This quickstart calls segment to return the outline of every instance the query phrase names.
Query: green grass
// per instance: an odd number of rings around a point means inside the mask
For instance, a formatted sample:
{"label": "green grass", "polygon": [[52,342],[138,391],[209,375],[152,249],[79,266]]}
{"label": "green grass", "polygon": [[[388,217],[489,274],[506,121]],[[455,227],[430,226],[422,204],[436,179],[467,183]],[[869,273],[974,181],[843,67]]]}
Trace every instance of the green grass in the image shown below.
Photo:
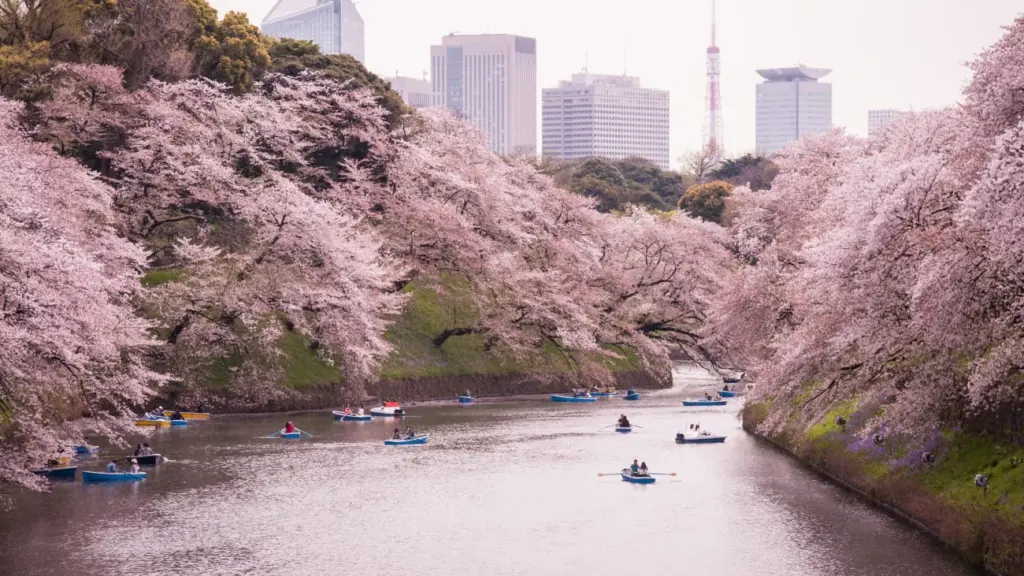
{"label": "green grass", "polygon": [[[1019,526],[1024,526],[1024,447],[1003,445],[982,437],[960,433],[949,435],[948,445],[939,452],[939,458],[935,465],[919,475],[920,480],[934,493],[947,502],[962,506],[980,506],[994,511],[1006,520]],[[974,476],[979,473],[988,474],[989,484],[987,491],[974,486]],[[1018,458],[1019,464],[1012,466],[1010,461]]]}
{"label": "green grass", "polygon": [[148,287],[153,287],[176,281],[183,277],[184,273],[181,269],[174,268],[151,269],[144,275],[141,281],[143,286]]}
{"label": "green grass", "polygon": [[836,406],[825,415],[804,434],[807,441],[814,442],[833,432],[842,431],[842,428],[835,421],[838,416],[842,416],[848,419],[850,415],[856,410],[858,403],[858,398],[852,398],[842,402]]}
{"label": "green grass", "polygon": [[300,333],[286,330],[278,341],[286,358],[284,366],[285,376],[284,386],[294,389],[299,389],[326,384],[331,385],[340,383],[342,379],[338,367],[323,360],[311,349],[309,340]]}

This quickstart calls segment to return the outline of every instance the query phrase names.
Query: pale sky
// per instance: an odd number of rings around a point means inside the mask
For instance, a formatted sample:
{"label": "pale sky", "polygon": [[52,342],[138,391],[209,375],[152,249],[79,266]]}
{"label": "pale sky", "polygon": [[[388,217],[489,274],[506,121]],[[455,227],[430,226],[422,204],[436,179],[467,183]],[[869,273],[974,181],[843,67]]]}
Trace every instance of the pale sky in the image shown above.
{"label": "pale sky", "polygon": [[[998,39],[1024,7],[1019,0],[718,0],[718,44],[721,48],[723,109],[726,149],[731,156],[754,150],[754,87],[760,80],[754,69],[803,65],[834,69],[825,80],[833,83],[833,123],[865,136],[869,108],[927,109],[956,103],[969,76],[964,63]],[[429,47],[448,33],[510,33],[537,38],[538,88],[551,87],[582,69],[588,52],[590,72],[639,75],[642,85],[671,91],[671,159],[701,146],[705,87],[705,52],[710,40],[711,0],[355,0],[365,23],[366,67],[382,76],[420,76],[429,71]],[[242,10],[258,25],[276,0],[209,0],[218,11]]]}

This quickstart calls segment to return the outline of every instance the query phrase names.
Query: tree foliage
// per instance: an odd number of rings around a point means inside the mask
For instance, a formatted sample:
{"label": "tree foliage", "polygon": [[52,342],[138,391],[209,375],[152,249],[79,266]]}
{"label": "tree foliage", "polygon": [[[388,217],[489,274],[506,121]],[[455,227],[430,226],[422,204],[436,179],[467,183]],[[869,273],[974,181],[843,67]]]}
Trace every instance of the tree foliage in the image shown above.
{"label": "tree foliage", "polygon": [[[797,142],[775,157],[780,172],[769,192],[736,191],[732,247],[743,263],[734,289],[718,300],[714,315],[718,344],[758,379],[760,393],[773,397],[776,406],[800,406],[806,423],[813,423],[840,402],[855,396],[861,404],[874,407],[871,430],[916,434],[955,424],[1013,441],[1024,440],[1024,314],[1024,284],[1020,264],[1024,259],[1024,152],[1023,95],[1024,16],[1010,27],[1005,37],[971,64],[976,75],[966,89],[965,107],[909,115],[883,134],[864,141],[835,132]],[[774,429],[787,425],[789,415],[778,409],[763,425]]]}
{"label": "tree foliage", "polygon": [[694,217],[719,224],[721,224],[727,201],[731,194],[733,186],[726,181],[715,181],[691,186],[680,199],[678,206],[680,210],[684,210]]}
{"label": "tree foliage", "polygon": [[663,171],[651,162],[640,158],[628,158],[617,162],[602,158],[592,158],[580,161],[545,161],[541,168],[542,172],[553,177],[558,185],[582,195],[596,199],[600,211],[609,212],[623,209],[628,205],[642,206],[655,210],[667,210],[676,203],[684,190],[685,182],[682,176],[674,172]]}

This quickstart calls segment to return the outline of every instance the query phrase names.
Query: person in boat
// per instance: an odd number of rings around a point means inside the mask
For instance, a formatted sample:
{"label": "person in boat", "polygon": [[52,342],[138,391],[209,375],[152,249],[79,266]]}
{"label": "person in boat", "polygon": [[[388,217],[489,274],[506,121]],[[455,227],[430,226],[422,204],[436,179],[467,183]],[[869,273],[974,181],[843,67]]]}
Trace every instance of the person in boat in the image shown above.
{"label": "person in boat", "polygon": [[141,443],[138,443],[134,451],[133,456],[137,456],[142,455],[143,447]]}
{"label": "person in boat", "polygon": [[639,464],[637,459],[635,459],[630,467],[631,474],[634,476],[638,475],[640,470]]}
{"label": "person in boat", "polygon": [[633,388],[631,386],[627,391],[627,395],[631,395],[635,394],[635,392]]}
{"label": "person in boat", "polygon": [[296,432],[296,428],[293,422],[294,421],[288,421],[285,426],[282,432],[286,434],[288,434]]}
{"label": "person in boat", "polygon": [[642,476],[647,476],[649,475],[648,470],[648,468],[645,461],[641,463],[639,470],[639,474]]}
{"label": "person in boat", "polygon": [[362,406],[357,410],[356,415],[359,416],[363,416],[364,414],[364,409]]}
{"label": "person in boat", "polygon": [[706,400],[710,401],[711,399],[712,401],[712,396],[708,393],[705,393]]}
{"label": "person in boat", "polygon": [[176,421],[186,420],[180,411],[181,410],[176,410],[172,415],[170,419]]}
{"label": "person in boat", "polygon": [[347,415],[351,415],[352,413],[352,411],[350,407],[346,406],[344,410],[344,414]]}
{"label": "person in boat", "polygon": [[620,417],[617,424],[618,427],[626,428],[630,428],[631,424],[625,414],[619,416]]}
{"label": "person in boat", "polygon": [[135,458],[131,458],[131,465],[130,469],[131,473],[138,473],[139,471],[139,466],[137,461]]}
{"label": "person in boat", "polygon": [[698,422],[696,425],[695,423],[694,429],[695,431],[699,431],[700,429],[700,425]]}
{"label": "person in boat", "polygon": [[152,449],[148,443],[143,443],[140,453],[137,455],[146,456],[150,456],[154,454]]}
{"label": "person in boat", "polygon": [[466,397],[471,397],[471,393],[469,389],[465,390],[463,396]]}
{"label": "person in boat", "polygon": [[729,391],[729,387],[728,384],[724,384],[723,387],[723,391]]}
{"label": "person in boat", "polygon": [[392,439],[395,440],[400,440],[401,438],[401,434],[399,428],[395,428],[394,430]]}
{"label": "person in boat", "polygon": [[411,427],[407,427],[406,430],[406,439],[411,439],[415,438],[415,432]]}
{"label": "person in boat", "polygon": [[115,473],[119,472],[117,465],[115,460],[111,460],[107,465],[105,469],[105,472],[110,473]]}

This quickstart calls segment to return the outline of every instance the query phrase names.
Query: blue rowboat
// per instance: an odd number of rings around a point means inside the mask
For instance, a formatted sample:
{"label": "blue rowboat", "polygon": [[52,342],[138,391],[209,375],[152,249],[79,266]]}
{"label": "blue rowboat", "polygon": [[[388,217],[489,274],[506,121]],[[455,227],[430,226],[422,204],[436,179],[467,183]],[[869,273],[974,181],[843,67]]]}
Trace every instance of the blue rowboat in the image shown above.
{"label": "blue rowboat", "polygon": [[591,396],[599,398],[606,397],[612,397],[617,395],[617,393],[615,392],[590,392]]}
{"label": "blue rowboat", "polygon": [[301,432],[297,431],[296,432],[286,433],[280,433],[280,437],[283,439],[301,439]]}
{"label": "blue rowboat", "polygon": [[384,441],[384,445],[389,446],[414,445],[422,445],[427,443],[430,434],[424,434],[422,435],[418,435],[410,439],[402,439],[398,440],[390,439]]}
{"label": "blue rowboat", "polygon": [[76,454],[95,454],[99,452],[99,447],[96,446],[80,445],[74,447],[74,449]]}
{"label": "blue rowboat", "polygon": [[683,433],[676,433],[676,443],[684,444],[687,443],[699,444],[712,443],[723,443],[726,438],[725,436],[694,434],[686,435]]}
{"label": "blue rowboat", "polygon": [[145,472],[132,473],[126,472],[111,473],[107,472],[101,472],[83,471],[82,475],[84,483],[99,482],[113,482],[136,481],[145,479],[147,475]]}
{"label": "blue rowboat", "polygon": [[724,398],[729,398],[738,396],[736,391],[729,391],[723,390],[718,392],[719,395]]}
{"label": "blue rowboat", "polygon": [[727,404],[727,400],[685,400],[682,402],[684,406],[723,406]]}
{"label": "blue rowboat", "polygon": [[657,480],[652,476],[634,476],[629,468],[621,470],[621,476],[623,481],[636,484],[653,484]]}
{"label": "blue rowboat", "polygon": [[554,402],[596,402],[596,398],[592,397],[578,397],[559,395],[551,395],[551,400]]}
{"label": "blue rowboat", "polygon": [[633,430],[631,429],[633,428],[629,427],[616,426],[615,431],[619,433],[629,433]]}
{"label": "blue rowboat", "polygon": [[188,422],[187,420],[171,420],[171,426],[174,427],[187,427],[189,423]]}
{"label": "blue rowboat", "polygon": [[474,399],[473,397],[467,396],[459,396],[458,398],[458,402],[463,404],[472,403]]}
{"label": "blue rowboat", "polygon": [[52,468],[32,471],[36,474],[52,479],[74,479],[77,471],[77,466],[66,466],[68,467]]}
{"label": "blue rowboat", "polygon": [[360,415],[350,413],[346,414],[343,412],[336,411],[332,411],[335,420],[352,421],[372,421],[372,416],[368,414]]}
{"label": "blue rowboat", "polygon": [[626,394],[623,398],[624,400],[631,401],[639,400],[640,396],[640,394],[635,392],[634,393]]}

